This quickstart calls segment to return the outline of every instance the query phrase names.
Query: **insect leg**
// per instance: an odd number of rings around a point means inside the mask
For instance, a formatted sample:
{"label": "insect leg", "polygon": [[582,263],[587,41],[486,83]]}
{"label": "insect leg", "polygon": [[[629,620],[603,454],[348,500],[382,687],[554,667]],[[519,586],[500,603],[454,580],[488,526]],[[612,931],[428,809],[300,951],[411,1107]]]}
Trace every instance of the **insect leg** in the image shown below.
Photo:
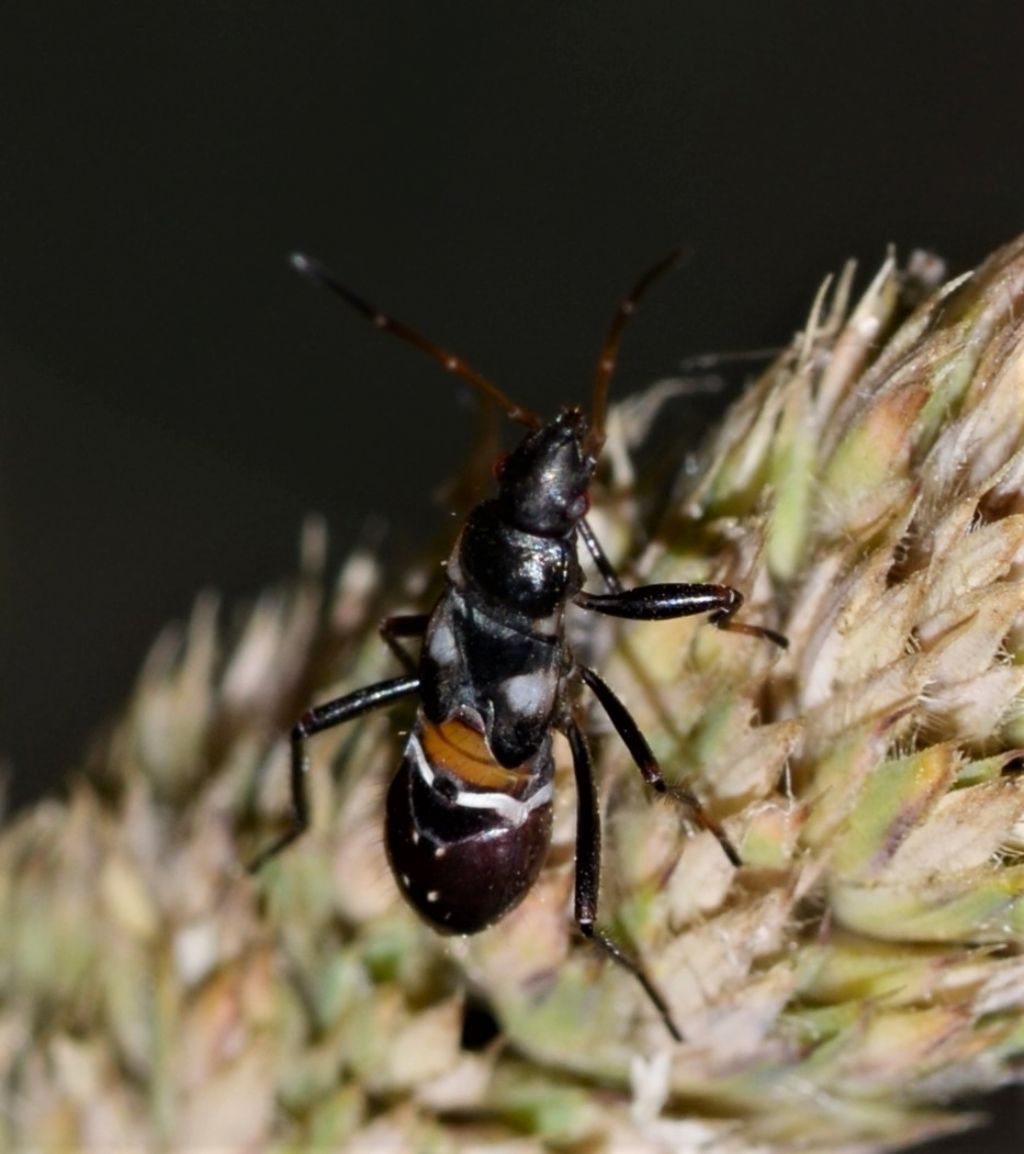
{"label": "insect leg", "polygon": [[430,614],[407,614],[386,617],[378,626],[380,635],[391,651],[409,672],[415,672],[417,668],[416,658],[400,643],[399,638],[422,637],[426,631],[430,618]]}
{"label": "insect leg", "polygon": [[577,530],[585,545],[592,557],[610,593],[617,594],[624,592],[622,584],[598,539],[585,518],[578,523]]}
{"label": "insect leg", "polygon": [[664,780],[659,764],[646,739],[625,705],[596,672],[584,666],[578,666],[581,677],[597,698],[646,782],[658,792],[667,794],[685,805],[698,825],[714,835],[731,863],[738,868],[742,865],[741,859],[725,832],[706,810],[695,794],[684,786],[669,787]]}
{"label": "insect leg", "polygon": [[288,830],[261,852],[248,866],[249,873],[255,873],[267,862],[299,837],[307,829],[309,818],[305,776],[307,768],[306,741],[310,736],[341,724],[364,713],[383,707],[418,691],[420,682],[418,676],[408,675],[374,684],[310,710],[301,717],[291,731],[291,774],[292,825]]}
{"label": "insect leg", "polygon": [[570,719],[563,728],[571,746],[577,790],[577,826],[575,868],[575,919],[583,934],[603,949],[613,960],[636,978],[659,1013],[667,1029],[675,1040],[682,1041],[682,1034],[673,1021],[667,1004],[638,961],[632,957],[596,926],[600,876],[600,845],[601,833],[598,800],[593,777],[592,764],[584,735],[576,722]]}
{"label": "insect leg", "polygon": [[720,584],[654,584],[607,594],[592,594],[581,590],[573,600],[582,608],[612,616],[637,620],[661,620],[708,613],[710,622],[721,629],[766,639],[783,648],[788,648],[788,641],[781,633],[765,627],[737,622],[732,619],[743,603],[743,595],[731,586]]}

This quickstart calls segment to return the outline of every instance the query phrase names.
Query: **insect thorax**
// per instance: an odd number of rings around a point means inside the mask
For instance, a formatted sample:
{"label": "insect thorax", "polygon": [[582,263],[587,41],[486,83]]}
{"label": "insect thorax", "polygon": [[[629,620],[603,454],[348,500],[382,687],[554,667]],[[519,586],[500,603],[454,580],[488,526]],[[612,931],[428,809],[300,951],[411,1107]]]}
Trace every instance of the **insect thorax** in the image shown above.
{"label": "insect thorax", "polygon": [[471,513],[457,545],[458,563],[456,581],[460,578],[509,614],[518,614],[532,622],[542,621],[561,609],[568,598],[581,587],[582,577],[576,555],[575,532],[566,537],[539,536],[514,527],[502,515],[498,501],[492,500],[478,505]]}

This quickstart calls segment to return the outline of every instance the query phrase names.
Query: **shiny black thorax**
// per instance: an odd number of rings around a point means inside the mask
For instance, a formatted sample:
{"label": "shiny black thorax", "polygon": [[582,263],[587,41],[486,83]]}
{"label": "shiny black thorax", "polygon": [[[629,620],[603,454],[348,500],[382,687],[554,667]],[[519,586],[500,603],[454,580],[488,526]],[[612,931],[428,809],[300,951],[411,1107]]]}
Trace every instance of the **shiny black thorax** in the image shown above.
{"label": "shiny black thorax", "polygon": [[525,630],[550,633],[545,620],[560,613],[566,602],[581,587],[582,579],[576,555],[575,528],[568,538],[543,536],[520,529],[508,521],[499,500],[488,500],[477,506],[469,516],[457,547],[453,577],[494,613]]}
{"label": "shiny black thorax", "polygon": [[587,508],[586,493],[594,465],[581,448],[586,423],[577,410],[569,410],[529,437],[509,456],[501,473],[499,496],[478,505],[471,513],[448,562],[446,588],[431,617],[420,660],[421,698],[426,717],[437,723],[459,716],[482,729],[495,760],[504,767],[516,767],[533,756],[550,730],[561,703],[560,690],[572,663],[563,638],[566,603],[581,589],[583,578],[577,555],[576,524]]}

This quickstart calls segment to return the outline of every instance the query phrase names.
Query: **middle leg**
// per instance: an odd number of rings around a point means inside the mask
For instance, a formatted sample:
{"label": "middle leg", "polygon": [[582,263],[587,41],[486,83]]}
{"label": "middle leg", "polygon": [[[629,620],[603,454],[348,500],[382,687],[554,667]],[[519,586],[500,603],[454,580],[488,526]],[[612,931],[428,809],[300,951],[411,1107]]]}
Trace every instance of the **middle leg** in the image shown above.
{"label": "middle leg", "polygon": [[293,727],[290,738],[291,750],[290,775],[292,810],[290,827],[249,863],[248,872],[257,873],[270,860],[299,838],[307,830],[309,823],[309,807],[306,786],[307,759],[306,744],[308,738],[368,712],[385,707],[402,698],[418,692],[420,684],[419,676],[410,675],[376,683],[307,711]]}

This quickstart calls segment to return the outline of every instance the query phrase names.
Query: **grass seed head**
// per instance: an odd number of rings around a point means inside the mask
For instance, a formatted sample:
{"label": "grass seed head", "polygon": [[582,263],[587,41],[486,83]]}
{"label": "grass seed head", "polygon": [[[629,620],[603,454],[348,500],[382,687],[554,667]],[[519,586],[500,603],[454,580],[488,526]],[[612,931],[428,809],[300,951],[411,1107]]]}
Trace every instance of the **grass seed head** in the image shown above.
{"label": "grass seed head", "polygon": [[570,923],[573,793],[562,749],[553,847],[539,884],[503,924],[471,940],[439,940],[396,897],[377,832],[380,797],[406,717],[375,716],[316,739],[311,833],[254,880],[240,866],[287,810],[284,729],[306,704],[388,675],[375,621],[393,609],[372,557],[357,553],[325,595],[322,528],[307,530],[302,576],[288,591],[268,594],[230,631],[213,600],[201,597],[189,626],[159,639],[120,718],[64,801],[44,803],[15,820],[0,839],[1,1136],[36,1149],[336,1148],[523,1152],[583,1145],[597,1152],[891,1150],[968,1123],[949,1103],[1012,1078],[1024,1052],[1024,776],[1024,270],[1024,239],[1002,249],[971,275],[937,288],[931,265],[886,263],[851,308],[852,269],[821,291],[804,330],[729,411],[693,473],[679,446],[671,495],[641,550],[637,522],[650,497],[634,453],[667,391],[611,413],[605,489],[596,495],[603,535],[635,581],[727,580],[747,594],[744,617],[784,631],[791,643],[784,655],[757,638],[723,634],[698,621],[590,624],[579,638],[636,715],[672,782],[692,785],[726,828],[745,862],[737,871],[667,798],[651,802],[617,741],[592,720],[607,821],[602,914],[610,929],[640,952],[688,1038],[675,1047],[631,979],[575,938]]}

